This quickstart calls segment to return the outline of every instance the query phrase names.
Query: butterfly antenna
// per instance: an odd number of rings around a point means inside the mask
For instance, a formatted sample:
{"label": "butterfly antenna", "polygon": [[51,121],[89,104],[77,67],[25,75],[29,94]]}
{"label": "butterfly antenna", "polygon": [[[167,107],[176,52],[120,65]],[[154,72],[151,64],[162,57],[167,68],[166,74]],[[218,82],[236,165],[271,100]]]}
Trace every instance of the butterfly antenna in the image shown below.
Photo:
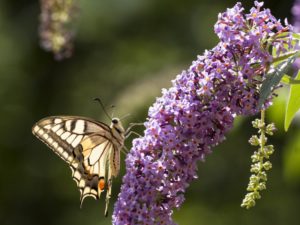
{"label": "butterfly antenna", "polygon": [[115,109],[115,105],[111,105],[112,113],[111,118],[115,117],[114,116]]}
{"label": "butterfly antenna", "polygon": [[126,118],[132,115],[128,113],[129,114],[126,114],[118,119],[122,120],[121,121]]}
{"label": "butterfly antenna", "polygon": [[111,120],[112,120],[112,119],[107,112],[101,100],[99,99],[101,98],[94,98],[94,101],[98,102],[101,106],[106,116]]}

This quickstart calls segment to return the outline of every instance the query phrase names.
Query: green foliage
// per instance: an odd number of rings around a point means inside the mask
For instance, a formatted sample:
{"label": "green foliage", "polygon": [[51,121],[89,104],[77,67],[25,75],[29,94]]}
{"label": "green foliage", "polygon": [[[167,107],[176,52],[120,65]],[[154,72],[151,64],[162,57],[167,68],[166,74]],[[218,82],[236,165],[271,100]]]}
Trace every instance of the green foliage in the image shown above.
{"label": "green foliage", "polygon": [[272,121],[276,126],[278,130],[277,131],[275,135],[277,136],[275,137],[279,137],[282,135],[286,135],[286,133],[284,130],[284,122],[285,112],[286,100],[288,93],[288,87],[284,85],[284,86],[276,91],[276,94],[278,94],[278,96],[274,98],[274,100],[272,106],[267,109],[266,112],[266,117],[268,121]]}
{"label": "green foliage", "polygon": [[[274,47],[272,50],[272,54],[274,58],[271,68],[261,86],[260,91],[259,108],[262,106],[266,99],[270,97],[273,92],[280,82],[290,85],[300,84],[300,81],[298,75],[295,79],[288,75],[287,73],[291,66],[294,62],[299,56],[300,52],[298,51],[289,52],[289,47],[291,46],[286,45],[285,47],[288,53],[278,56],[277,55],[277,51]],[[285,131],[287,131],[290,124],[295,114],[300,107],[300,101],[298,100],[300,96],[300,90],[295,86],[291,86],[289,98],[287,102],[285,118],[284,127]],[[292,39],[293,37],[292,45],[296,46],[299,42],[300,38],[299,34],[293,34]],[[283,40],[288,38],[284,32],[281,36]]]}
{"label": "green foliage", "polygon": [[[292,120],[299,109],[300,107],[300,90],[299,86],[295,85],[291,85],[290,90],[290,92],[286,107],[285,121],[284,124],[285,131],[287,131],[290,125]],[[300,78],[300,70],[297,75],[295,80],[299,80]]]}
{"label": "green foliage", "polygon": [[266,76],[266,79],[264,80],[260,89],[259,107],[261,107],[267,98],[269,98],[272,93],[273,92],[275,87],[279,84],[282,78],[286,73],[287,71],[298,56],[298,51],[297,53],[293,53],[292,56],[287,55],[286,58],[281,58],[281,60],[279,60],[284,62],[279,63],[276,67],[271,69]]}
{"label": "green foliage", "polygon": [[281,82],[285,84],[292,85],[300,84],[300,80],[299,79],[295,79],[286,74],[284,74],[282,78]]}

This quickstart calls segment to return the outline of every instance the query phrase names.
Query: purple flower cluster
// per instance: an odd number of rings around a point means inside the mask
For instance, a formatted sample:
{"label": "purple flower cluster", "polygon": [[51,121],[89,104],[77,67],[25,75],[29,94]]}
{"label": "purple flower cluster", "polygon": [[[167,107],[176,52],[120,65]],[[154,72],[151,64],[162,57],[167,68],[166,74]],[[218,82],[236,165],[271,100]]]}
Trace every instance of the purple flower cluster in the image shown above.
{"label": "purple flower cluster", "polygon": [[[274,45],[280,54],[283,50],[280,45],[284,43],[280,38],[276,38],[278,34],[289,31],[289,26],[284,26],[271,15],[268,9],[261,9],[262,3],[255,2],[255,7],[251,9],[249,14],[244,14],[241,4],[237,3],[234,7],[219,15],[215,30],[220,39],[219,44],[211,50],[207,51],[194,62],[188,70],[183,72],[172,81],[173,85],[170,89],[162,91],[162,97],[158,98],[149,111],[144,137],[138,138],[133,141],[133,146],[126,160],[127,173],[123,178],[123,183],[113,215],[113,224],[117,225],[158,224],[175,224],[171,217],[174,208],[179,208],[184,200],[184,193],[190,182],[197,178],[197,160],[204,160],[207,154],[211,152],[211,147],[215,146],[225,139],[225,133],[231,128],[236,115],[252,115],[259,111],[257,106],[259,97],[258,88],[262,81],[263,76],[268,69],[272,61],[272,57],[267,50]],[[266,107],[271,103],[268,99]]]}
{"label": "purple flower cluster", "polygon": [[294,31],[296,32],[300,32],[300,0],[295,0],[294,4],[291,11],[293,16],[293,21]]}
{"label": "purple flower cluster", "polygon": [[39,32],[41,41],[41,46],[47,51],[52,51],[54,54],[56,59],[60,60],[71,56],[73,49],[73,43],[72,43],[74,35],[72,31],[69,26],[74,16],[75,6],[74,0],[40,0],[41,8],[40,23]]}

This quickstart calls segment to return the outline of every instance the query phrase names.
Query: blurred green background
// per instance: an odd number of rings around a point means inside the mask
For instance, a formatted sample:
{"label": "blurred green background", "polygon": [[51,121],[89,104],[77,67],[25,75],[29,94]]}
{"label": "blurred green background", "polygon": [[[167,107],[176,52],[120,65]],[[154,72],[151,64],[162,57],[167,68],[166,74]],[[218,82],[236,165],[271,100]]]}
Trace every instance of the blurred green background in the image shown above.
{"label": "blurred green background", "polygon": [[[110,218],[104,218],[104,200],[96,201],[88,198],[83,205],[83,209],[79,209],[79,193],[68,166],[49,149],[31,134],[31,126],[41,118],[51,115],[81,115],[108,122],[99,106],[91,100],[95,97],[100,97],[106,105],[116,104],[116,115],[132,114],[124,123],[144,121],[149,107],[160,94],[161,88],[170,86],[170,80],[183,70],[188,68],[193,60],[206,49],[212,48],[218,40],[212,29],[218,13],[235,4],[232,0],[79,0],[80,13],[76,22],[75,52],[73,57],[61,62],[55,61],[51,53],[46,53],[40,48],[37,34],[39,10],[39,2],[31,0],[0,0],[0,7],[0,122],[1,126],[0,133],[0,225],[80,225],[98,225],[111,224]],[[279,130],[272,139],[276,151],[272,157],[273,168],[269,173],[268,189],[262,193],[263,197],[254,209],[246,210],[239,207],[249,179],[250,156],[254,149],[246,142],[255,131],[250,124],[251,118],[238,118],[232,131],[228,135],[226,141],[214,149],[214,153],[208,156],[205,163],[199,163],[199,179],[193,182],[187,190],[185,203],[180,210],[174,212],[174,220],[181,225],[299,225],[300,177],[300,117],[295,119],[288,133],[283,132],[284,101],[287,96],[287,89],[283,89],[281,95],[268,112],[268,120],[275,121]],[[282,19],[289,17],[292,1],[282,0],[266,1],[266,7],[270,8],[275,16]],[[123,162],[120,176],[114,182],[112,203],[115,202],[121,183],[121,178],[125,171]],[[253,1],[242,1],[248,10]],[[125,143],[130,147],[131,139]]]}

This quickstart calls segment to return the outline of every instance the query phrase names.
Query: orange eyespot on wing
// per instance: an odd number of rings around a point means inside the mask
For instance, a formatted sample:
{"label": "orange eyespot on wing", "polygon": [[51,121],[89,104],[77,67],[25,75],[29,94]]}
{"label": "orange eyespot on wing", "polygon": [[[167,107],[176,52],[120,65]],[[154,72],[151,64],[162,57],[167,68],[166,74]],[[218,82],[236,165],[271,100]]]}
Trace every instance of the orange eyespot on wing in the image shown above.
{"label": "orange eyespot on wing", "polygon": [[99,191],[104,191],[105,187],[105,182],[104,178],[100,178],[98,184],[98,188],[101,190]]}

